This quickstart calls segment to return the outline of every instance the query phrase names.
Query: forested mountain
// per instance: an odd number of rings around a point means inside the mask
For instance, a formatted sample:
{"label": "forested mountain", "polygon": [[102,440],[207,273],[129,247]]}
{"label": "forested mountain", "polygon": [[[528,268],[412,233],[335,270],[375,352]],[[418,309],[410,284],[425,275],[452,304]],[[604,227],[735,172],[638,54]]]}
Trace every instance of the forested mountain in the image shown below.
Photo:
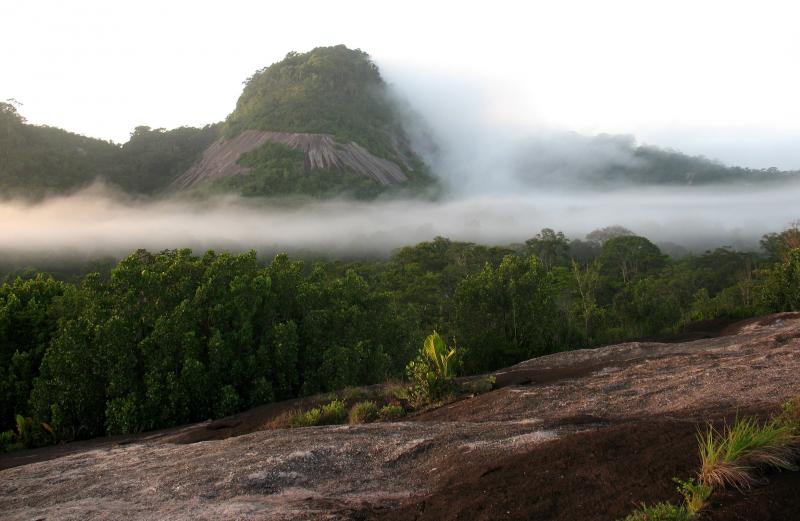
{"label": "forested mountain", "polygon": [[[368,200],[384,193],[417,195],[436,187],[435,177],[413,149],[405,126],[411,116],[390,95],[378,68],[365,52],[341,46],[319,47],[305,53],[291,52],[282,60],[255,72],[248,80],[233,112],[222,122],[200,128],[182,127],[171,130],[137,126],[123,145],[73,134],[62,129],[27,124],[12,103],[0,103],[0,198],[20,197],[32,199],[76,191],[99,179],[132,194],[154,195],[188,191],[198,194],[235,193],[246,196],[279,196],[298,195],[319,198],[346,196]],[[508,154],[515,176],[533,189],[559,187],[590,189],[634,185],[696,185],[744,182],[762,183],[797,179],[799,173],[730,167],[709,159],[685,155],[677,151],[639,145],[629,136],[567,134],[527,141]]]}
{"label": "forested mountain", "polygon": [[225,120],[222,138],[206,151],[202,161],[178,180],[174,187],[182,189],[204,186],[208,189],[267,196],[302,194],[320,197],[340,195],[370,198],[387,191],[409,190],[416,193],[432,184],[432,178],[424,164],[411,148],[397,104],[391,100],[378,68],[366,53],[340,45],[333,47],[320,47],[306,53],[290,53],[281,61],[258,71],[248,80],[234,110]]}

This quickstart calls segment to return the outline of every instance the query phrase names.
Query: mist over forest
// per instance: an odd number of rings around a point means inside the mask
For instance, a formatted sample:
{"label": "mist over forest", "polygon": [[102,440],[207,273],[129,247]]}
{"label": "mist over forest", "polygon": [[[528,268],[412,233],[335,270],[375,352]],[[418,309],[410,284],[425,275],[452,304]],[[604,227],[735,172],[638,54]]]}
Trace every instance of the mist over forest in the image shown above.
{"label": "mist over forest", "polygon": [[394,249],[438,236],[490,245],[501,245],[524,242],[544,228],[554,228],[577,240],[598,228],[619,224],[655,242],[681,246],[670,253],[697,253],[725,245],[747,251],[757,251],[762,234],[782,230],[798,216],[794,203],[800,198],[800,184],[776,188],[764,187],[756,189],[719,186],[696,188],[631,188],[608,191],[569,190],[510,193],[475,194],[428,199],[360,201],[344,200],[290,202],[221,195],[199,201],[183,198],[147,200],[133,198],[97,185],[71,195],[51,197],[39,202],[6,201],[0,204],[0,251],[51,255],[59,253],[89,257],[93,255],[119,257],[140,247],[155,251],[187,246],[199,252],[207,249],[254,250],[269,254],[284,251],[353,258],[361,255],[385,257]]}
{"label": "mist over forest", "polygon": [[[4,103],[0,115],[5,161],[0,169],[0,248],[23,267],[37,258],[123,256],[134,249],[255,250],[269,255],[281,251],[340,258],[387,257],[394,249],[438,236],[490,245],[521,243],[548,227],[579,240],[594,229],[617,225],[647,237],[677,256],[725,246],[755,252],[763,234],[780,231],[798,218],[794,203],[800,194],[800,175],[790,170],[742,168],[637,142],[633,135],[581,135],[533,122],[525,125],[502,118],[496,106],[510,103],[460,77],[427,77],[390,67],[385,79],[367,54],[340,46],[290,54],[283,61],[260,70],[248,79],[236,108],[224,122],[169,130],[138,126],[122,146],[26,122],[18,104]],[[350,172],[336,161],[355,161],[331,146],[291,141],[298,132],[325,132],[341,142],[363,143],[358,161],[398,166],[404,182],[369,179],[370,169]],[[333,161],[308,168],[313,153]],[[317,76],[303,76],[313,58]],[[299,99],[292,92],[297,83],[305,89]],[[217,162],[239,157],[236,162],[221,166]],[[256,142],[236,144],[243,137]]]}

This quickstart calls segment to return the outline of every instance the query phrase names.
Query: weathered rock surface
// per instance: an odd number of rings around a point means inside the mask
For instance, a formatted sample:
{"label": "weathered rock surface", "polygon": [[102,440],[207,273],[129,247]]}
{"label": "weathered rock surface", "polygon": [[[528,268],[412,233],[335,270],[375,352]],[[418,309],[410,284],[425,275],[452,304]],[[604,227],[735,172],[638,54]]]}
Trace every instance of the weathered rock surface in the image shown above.
{"label": "weathered rock surface", "polygon": [[[764,414],[800,391],[800,314],[781,314],[743,323],[727,336],[676,344],[634,343],[557,354],[525,362],[496,374],[500,389],[394,423],[257,431],[218,440],[220,425],[203,424],[132,439],[125,445],[106,440],[85,443],[75,452],[51,452],[59,457],[0,470],[0,511],[4,520],[57,519],[283,520],[336,519],[617,519],[641,501],[676,499],[672,476],[688,476],[697,466],[694,434],[699,425],[740,413]],[[25,462],[25,454],[0,456],[1,463]],[[794,508],[789,500],[780,508]]]}
{"label": "weathered rock surface", "polygon": [[204,181],[240,175],[246,175],[250,169],[237,163],[241,156],[260,147],[268,142],[282,144],[305,153],[305,165],[307,169],[329,169],[351,172],[368,177],[383,185],[402,183],[407,180],[407,176],[397,164],[374,155],[355,142],[344,144],[337,143],[332,136],[324,134],[272,132],[268,131],[246,130],[231,139],[220,138],[209,146],[204,152],[201,160],[175,180],[172,185],[174,189],[186,189]]}

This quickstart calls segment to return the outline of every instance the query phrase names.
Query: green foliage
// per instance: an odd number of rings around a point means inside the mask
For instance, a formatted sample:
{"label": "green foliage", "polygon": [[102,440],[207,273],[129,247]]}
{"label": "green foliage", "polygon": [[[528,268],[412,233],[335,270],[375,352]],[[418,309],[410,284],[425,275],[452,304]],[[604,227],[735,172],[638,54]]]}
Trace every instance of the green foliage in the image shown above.
{"label": "green foliage", "polygon": [[570,242],[562,232],[556,232],[549,228],[545,228],[535,237],[525,242],[526,249],[525,253],[528,255],[533,255],[537,257],[546,269],[550,269],[556,266],[569,266],[571,262],[570,253]]}
{"label": "green foliage", "polygon": [[114,168],[106,178],[112,183],[131,193],[153,194],[163,191],[179,176],[191,167],[193,163],[199,159],[203,151],[219,136],[219,125],[208,125],[202,128],[181,127],[170,130],[161,128],[155,129],[145,126],[137,126],[131,134],[129,141],[122,145],[114,159]]}
{"label": "green foliage", "polygon": [[18,414],[15,416],[16,426],[15,435],[17,439],[23,446],[28,447],[32,445],[34,423],[32,417],[24,417]]}
{"label": "green foliage", "polygon": [[129,141],[122,146],[110,142],[78,135],[54,127],[29,125],[16,111],[12,104],[0,103],[0,192],[5,197],[36,199],[49,195],[72,192],[85,187],[97,180],[104,180],[109,184],[134,193],[152,194],[163,189],[176,177],[188,168],[217,136],[217,126],[207,126],[202,129],[183,127],[168,131],[141,126],[134,130]]}
{"label": "green foliage", "polygon": [[10,103],[0,103],[0,192],[3,198],[17,197],[28,198],[38,198],[53,193],[59,193],[87,186],[95,179],[103,176],[119,151],[117,146],[109,142],[77,135],[57,128],[27,124]]}
{"label": "green foliage", "polygon": [[366,53],[339,45],[332,47],[318,47],[307,53],[290,53],[281,61],[258,71],[245,82],[245,87],[234,111],[226,119],[225,130],[226,135],[234,135],[245,129],[333,134],[339,142],[355,141],[377,155],[388,158],[396,155],[391,137],[399,120],[386,95],[385,86],[377,67]]}
{"label": "green foliage", "polygon": [[0,453],[7,452],[14,450],[21,447],[21,445],[15,443],[15,439],[14,432],[10,430],[0,432]]}
{"label": "green foliage", "polygon": [[58,326],[55,310],[56,303],[65,291],[65,285],[45,275],[39,274],[28,280],[17,278],[10,284],[0,285],[0,430],[14,427],[14,414],[26,410],[34,379],[38,376],[41,363],[46,350],[56,331]]}
{"label": "green foliage", "polygon": [[685,481],[677,478],[672,478],[678,485],[678,490],[684,498],[684,504],[687,511],[693,516],[706,506],[708,499],[713,491],[712,487],[701,482],[696,482],[693,478]]}
{"label": "green foliage", "polygon": [[419,403],[425,403],[443,398],[453,391],[453,380],[455,376],[455,365],[457,361],[457,350],[455,346],[448,348],[445,342],[435,330],[431,335],[426,338],[416,358],[409,363],[406,369],[407,375],[411,382],[410,395]]}
{"label": "green foliage", "polygon": [[558,320],[555,281],[534,256],[526,259],[507,255],[496,268],[487,263],[480,272],[468,276],[459,284],[454,298],[455,310],[455,327],[461,340],[468,348],[464,356],[465,366],[470,373],[485,372],[510,365],[517,361],[553,352],[561,345],[564,324]]}
{"label": "green foliage", "polygon": [[[799,256],[793,253],[778,262],[724,248],[678,260],[664,258],[652,244],[631,236],[603,238],[601,260],[554,262],[549,270],[522,246],[488,247],[441,238],[400,249],[387,261],[304,263],[282,254],[263,264],[253,252],[238,254],[208,252],[198,257],[188,250],[132,253],[103,275],[90,273],[77,283],[61,282],[33,270],[0,284],[0,431],[15,429],[16,414],[34,419],[33,444],[108,434],[137,432],[228,415],[263,403],[381,382],[406,375],[412,379],[411,402],[443,399],[453,391],[453,369],[476,375],[555,351],[683,330],[698,321],[751,315],[770,310],[790,309]],[[440,338],[420,351],[418,340],[434,329]],[[625,283],[620,264],[632,250],[631,275]],[[463,345],[454,356],[440,339],[450,337]],[[642,249],[613,246],[620,239],[633,240]],[[37,427],[44,421],[53,433]],[[369,399],[347,395],[348,401]]]}
{"label": "green foliage", "polygon": [[402,406],[394,404],[387,404],[382,407],[379,412],[379,416],[381,420],[386,421],[394,421],[400,419],[406,415],[406,411]]}
{"label": "green foliage", "polygon": [[800,311],[800,248],[795,248],[787,253],[784,261],[777,264],[766,273],[766,278],[761,297],[765,307],[771,311]]}
{"label": "green foliage", "polygon": [[666,262],[665,257],[657,247],[644,237],[634,236],[616,236],[603,242],[601,253],[598,259],[601,274],[607,278],[610,285],[617,288],[633,281],[638,277],[662,268]]}
{"label": "green foliage", "polygon": [[348,415],[345,403],[340,400],[333,400],[327,404],[323,405],[321,409],[320,420],[319,425],[328,425],[345,423],[347,419]]}
{"label": "green foliage", "polygon": [[372,401],[363,401],[355,404],[350,410],[348,419],[350,424],[360,424],[373,422],[379,418],[379,411],[377,405]]}
{"label": "green foliage", "polygon": [[313,408],[304,412],[299,412],[292,416],[290,423],[290,427],[303,427],[323,425],[331,425],[344,423],[348,417],[347,409],[344,402],[339,400],[334,400],[320,407]]}
{"label": "green foliage", "polygon": [[643,505],[637,510],[625,517],[622,521],[689,521],[694,519],[694,515],[683,505],[677,505],[667,502],[663,502],[652,505]]}
{"label": "green foliage", "polygon": [[800,221],[795,221],[790,224],[788,228],[779,233],[769,233],[764,235],[760,242],[762,248],[767,254],[770,261],[776,262],[785,261],[791,251],[800,247]]}

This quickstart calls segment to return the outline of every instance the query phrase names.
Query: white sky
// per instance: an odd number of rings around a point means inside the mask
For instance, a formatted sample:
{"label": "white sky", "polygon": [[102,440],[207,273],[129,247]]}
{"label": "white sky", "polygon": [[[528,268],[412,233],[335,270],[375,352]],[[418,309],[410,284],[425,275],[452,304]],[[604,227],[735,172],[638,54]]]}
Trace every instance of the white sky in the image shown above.
{"label": "white sky", "polygon": [[430,105],[449,92],[480,91],[481,106],[464,108],[479,112],[489,122],[506,126],[633,134],[642,141],[721,159],[727,163],[761,167],[800,168],[800,28],[800,4],[788,1],[553,1],[549,2],[379,1],[118,1],[0,0],[0,50],[0,100],[13,97],[22,102],[21,112],[33,123],[47,124],[123,143],[136,125],[171,128],[182,125],[201,125],[223,119],[232,109],[245,79],[255,70],[281,59],[289,51],[341,43],[368,51],[399,90]]}

